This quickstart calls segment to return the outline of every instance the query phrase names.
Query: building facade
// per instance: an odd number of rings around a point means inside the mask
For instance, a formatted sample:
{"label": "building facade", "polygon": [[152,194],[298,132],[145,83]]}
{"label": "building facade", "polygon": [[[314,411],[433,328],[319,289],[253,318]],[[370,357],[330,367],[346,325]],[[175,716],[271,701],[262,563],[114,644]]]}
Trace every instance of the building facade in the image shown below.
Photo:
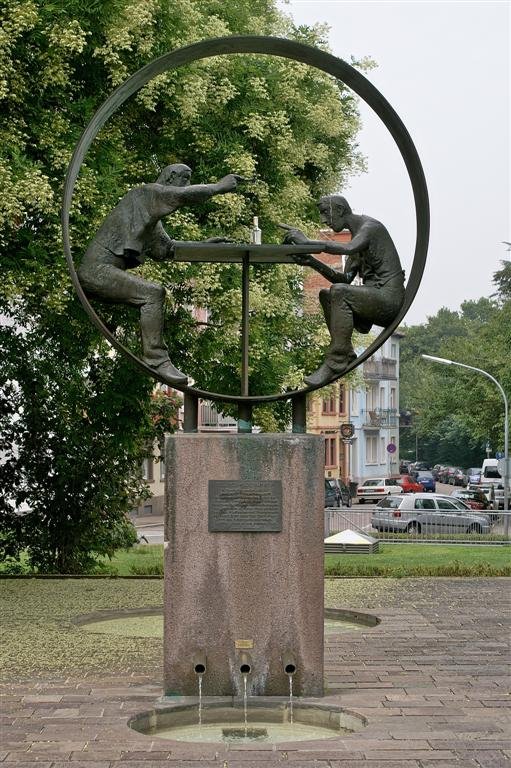
{"label": "building facade", "polygon": [[350,473],[354,482],[358,484],[366,479],[399,474],[399,345],[402,334],[395,332],[371,358],[362,365],[364,388],[351,393],[350,420],[355,429],[353,441],[350,447]]}

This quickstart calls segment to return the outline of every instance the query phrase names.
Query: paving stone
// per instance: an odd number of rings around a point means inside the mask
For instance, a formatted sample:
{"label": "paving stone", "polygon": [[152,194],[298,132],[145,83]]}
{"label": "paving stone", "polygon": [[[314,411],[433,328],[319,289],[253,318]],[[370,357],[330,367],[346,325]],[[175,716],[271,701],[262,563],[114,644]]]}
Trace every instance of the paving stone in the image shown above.
{"label": "paving stone", "polygon": [[420,768],[419,764],[417,760],[383,760],[376,758],[373,760],[364,760],[331,761],[330,764],[331,768]]}
{"label": "paving stone", "polygon": [[57,703],[61,701],[62,697],[61,695],[47,694],[31,694],[23,697],[22,702],[25,704],[32,704],[53,703]]}
{"label": "paving stone", "polygon": [[84,749],[71,752],[71,761],[93,762],[98,762],[116,760],[121,759],[122,751],[119,746],[117,749],[102,749],[100,748]]}
{"label": "paving stone", "polygon": [[133,761],[166,760],[170,757],[171,751],[147,751],[137,750],[135,751],[121,751],[120,759],[126,761]]}
{"label": "paving stone", "polygon": [[[51,768],[109,768],[113,764],[109,761],[96,762],[75,760],[71,762],[59,762],[57,761],[53,762]],[[33,764],[31,768],[34,768]]]}
{"label": "paving stone", "polygon": [[[29,762],[21,760],[12,763],[13,767],[14,765],[18,768],[34,768],[34,762]],[[38,768],[52,768],[56,765],[54,763],[43,760],[37,763]],[[6,759],[2,764],[6,766],[9,765]],[[69,768],[69,764],[66,764],[66,768]],[[107,768],[107,766],[104,767]]]}
{"label": "paving stone", "polygon": [[472,753],[461,757],[462,761],[467,759],[472,759],[476,761],[478,768],[509,768],[511,762],[501,750],[493,752],[489,751]]}
{"label": "paving stone", "polygon": [[48,761],[50,763],[55,760],[64,761],[69,760],[70,756],[70,753],[55,751],[57,752],[9,752],[2,764],[4,766],[12,763],[18,765],[19,762],[30,763],[33,767],[35,763],[44,763]]}

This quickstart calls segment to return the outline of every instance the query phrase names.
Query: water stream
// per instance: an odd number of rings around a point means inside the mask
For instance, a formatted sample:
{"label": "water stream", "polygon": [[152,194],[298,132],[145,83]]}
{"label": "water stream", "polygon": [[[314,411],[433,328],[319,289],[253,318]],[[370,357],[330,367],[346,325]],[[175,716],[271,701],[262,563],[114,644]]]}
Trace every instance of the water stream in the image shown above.
{"label": "water stream", "polygon": [[198,695],[199,699],[198,710],[198,723],[200,729],[202,725],[202,681],[203,675],[199,673],[198,678]]}
{"label": "water stream", "polygon": [[292,674],[289,674],[289,721],[292,726],[293,724],[293,679]]}
{"label": "water stream", "polygon": [[244,683],[244,716],[245,738],[246,738],[248,734],[248,706],[247,685],[248,675],[244,673],[243,677]]}

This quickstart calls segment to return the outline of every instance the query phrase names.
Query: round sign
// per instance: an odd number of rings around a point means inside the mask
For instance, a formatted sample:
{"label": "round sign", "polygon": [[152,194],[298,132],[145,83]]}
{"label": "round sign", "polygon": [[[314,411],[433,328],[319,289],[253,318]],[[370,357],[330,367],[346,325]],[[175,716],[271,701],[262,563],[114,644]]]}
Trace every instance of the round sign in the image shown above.
{"label": "round sign", "polygon": [[[342,81],[363,99],[380,118],[391,134],[403,158],[410,180],[414,196],[417,230],[414,258],[401,310],[393,321],[340,375],[344,375],[369,358],[391,336],[403,319],[417,293],[425,266],[429,236],[429,203],[426,183],[420,159],[408,131],[395,111],[378,90],[356,69],[344,61],[324,51],[293,40],[272,37],[243,35],[209,39],[165,54],[149,63],[129,78],[112,93],[93,116],[78,142],[69,165],[64,188],[62,212],[62,227],[64,250],[74,287],[83,306],[92,322],[114,347],[130,358],[135,364],[153,377],[166,383],[154,370],[121,343],[107,327],[92,307],[78,279],[71,251],[69,214],[77,178],[88,149],[103,126],[116,110],[151,79],[165,72],[199,60],[221,55],[242,54],[255,54],[279,56],[310,65]],[[175,387],[194,396],[213,401],[253,404],[291,399],[324,386],[320,384],[300,389],[271,395],[230,395],[210,392],[189,386]]]}
{"label": "round sign", "polygon": [[386,448],[387,452],[391,454],[395,453],[396,451],[396,445],[393,443],[389,443]]}

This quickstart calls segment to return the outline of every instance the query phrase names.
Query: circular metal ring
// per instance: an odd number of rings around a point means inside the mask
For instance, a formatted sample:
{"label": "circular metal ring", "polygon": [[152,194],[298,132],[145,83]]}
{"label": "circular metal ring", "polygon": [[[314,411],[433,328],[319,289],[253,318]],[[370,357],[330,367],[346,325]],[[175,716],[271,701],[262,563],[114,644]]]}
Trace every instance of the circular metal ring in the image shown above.
{"label": "circular metal ring", "polygon": [[[342,376],[368,359],[394,332],[406,314],[418,290],[425,266],[429,236],[429,202],[425,177],[419,157],[408,131],[395,111],[378,90],[359,72],[343,60],[323,51],[292,40],[262,36],[232,36],[205,40],[165,54],[146,65],[129,78],[112,93],[93,116],[77,144],[68,169],[63,193],[62,226],[64,250],[74,287],[91,321],[115,348],[127,355],[133,362],[153,377],[165,383],[154,371],[115,338],[91,306],[79,282],[71,252],[69,225],[69,213],[76,180],[86,153],[101,128],[117,109],[152,78],[171,69],[214,56],[237,54],[253,54],[272,55],[290,59],[310,65],[344,82],[367,103],[380,118],[394,139],[404,161],[410,180],[414,197],[417,231],[414,257],[402,307],[397,316],[344,372]],[[255,404],[283,400],[288,400],[319,388],[314,385],[297,390],[273,395],[236,396],[210,392],[192,387],[178,387],[184,392],[212,401]]]}

